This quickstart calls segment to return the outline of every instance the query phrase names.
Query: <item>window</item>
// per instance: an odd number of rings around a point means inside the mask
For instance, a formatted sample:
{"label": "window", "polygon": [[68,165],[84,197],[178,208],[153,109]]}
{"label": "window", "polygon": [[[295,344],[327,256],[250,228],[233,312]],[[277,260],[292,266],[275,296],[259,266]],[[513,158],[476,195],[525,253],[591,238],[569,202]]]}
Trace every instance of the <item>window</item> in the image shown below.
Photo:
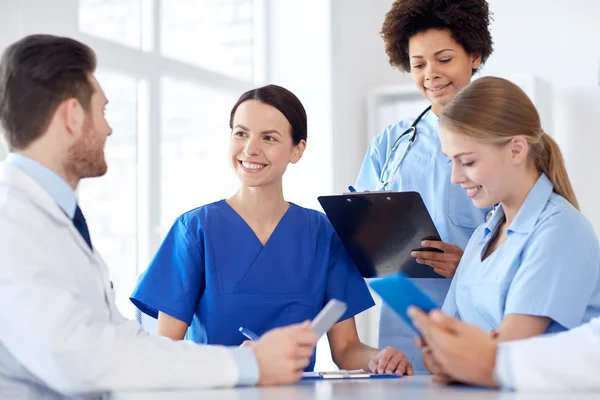
{"label": "window", "polygon": [[253,0],[79,0],[78,20],[73,26],[73,35],[92,47],[98,55],[99,70],[96,75],[108,98],[107,117],[114,131],[106,144],[106,156],[109,167],[106,176],[81,183],[78,194],[89,223],[92,239],[107,263],[117,292],[117,304],[124,316],[133,317],[135,309],[128,299],[140,274],[144,271],[175,218],[190,209],[227,196],[235,190],[237,182],[228,165],[229,112],[239,95],[254,85],[254,33],[253,16],[257,6]]}
{"label": "window", "polygon": [[160,0],[161,30],[160,36],[162,53],[166,56],[204,68],[244,80],[251,80],[253,71],[253,0]]}
{"label": "window", "polygon": [[98,71],[96,76],[109,100],[106,113],[114,133],[106,140],[105,155],[109,171],[101,178],[83,180],[78,189],[79,201],[87,219],[93,243],[108,265],[111,278],[115,285],[117,296],[117,305],[126,316],[132,318],[133,314],[128,299],[137,279],[137,170],[136,166],[137,152],[137,80],[113,71]]}
{"label": "window", "polygon": [[161,169],[160,173],[161,183],[161,230],[164,234],[169,229],[175,218],[184,212],[204,204],[211,203],[231,194],[237,186],[237,182],[228,165],[229,111],[239,96],[169,77],[164,77],[161,82],[162,89],[161,104]]}
{"label": "window", "polygon": [[135,48],[141,48],[142,31],[141,29],[142,17],[142,1],[149,1],[147,0],[79,0],[79,19],[78,23],[80,31],[95,36],[128,46]]}

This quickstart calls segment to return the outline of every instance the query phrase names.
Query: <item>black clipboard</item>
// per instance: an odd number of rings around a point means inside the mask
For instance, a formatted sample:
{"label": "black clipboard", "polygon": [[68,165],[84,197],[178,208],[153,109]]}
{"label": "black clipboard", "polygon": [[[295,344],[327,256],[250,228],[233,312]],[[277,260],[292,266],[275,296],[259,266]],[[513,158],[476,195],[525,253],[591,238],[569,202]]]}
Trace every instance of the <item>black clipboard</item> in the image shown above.
{"label": "black clipboard", "polygon": [[412,250],[428,250],[441,252],[441,250],[421,247],[421,240],[441,240],[436,228],[419,193],[415,192],[364,192],[317,197],[331,223],[363,277],[370,278],[401,272],[412,278],[444,278],[427,265],[418,264],[411,254]]}

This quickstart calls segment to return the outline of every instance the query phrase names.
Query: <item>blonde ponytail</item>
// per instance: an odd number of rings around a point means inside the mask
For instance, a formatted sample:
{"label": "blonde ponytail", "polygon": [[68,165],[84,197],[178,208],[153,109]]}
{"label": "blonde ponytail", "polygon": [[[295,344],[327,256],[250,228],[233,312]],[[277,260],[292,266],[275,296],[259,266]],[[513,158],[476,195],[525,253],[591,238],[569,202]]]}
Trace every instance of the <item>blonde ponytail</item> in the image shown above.
{"label": "blonde ponytail", "polygon": [[555,192],[567,199],[571,204],[579,210],[579,205],[567,173],[561,150],[555,140],[549,135],[542,131],[541,140],[539,145],[542,149],[537,150],[535,159],[537,168],[542,172],[546,174],[553,184]]}
{"label": "blonde ponytail", "polygon": [[529,98],[518,86],[507,80],[495,77],[482,77],[469,84],[462,90],[445,106],[440,119],[440,125],[448,128],[481,142],[488,143],[502,144],[518,135],[526,138],[530,146],[529,155],[539,171],[545,173],[554,185],[554,191],[565,198],[575,207],[580,209],[566,170],[562,154],[556,142],[542,130],[539,115],[535,107]]}

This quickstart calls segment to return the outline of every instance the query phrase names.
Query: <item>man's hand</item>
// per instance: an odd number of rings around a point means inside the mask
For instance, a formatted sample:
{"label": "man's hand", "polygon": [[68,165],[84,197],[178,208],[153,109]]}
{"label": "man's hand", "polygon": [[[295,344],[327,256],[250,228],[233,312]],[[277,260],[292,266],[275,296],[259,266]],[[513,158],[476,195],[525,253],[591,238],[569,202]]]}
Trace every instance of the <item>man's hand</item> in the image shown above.
{"label": "man's hand", "polygon": [[428,371],[434,375],[434,381],[438,383],[442,383],[446,384],[451,382],[452,380],[449,376],[445,374],[441,366],[437,361],[433,355],[432,349],[427,345],[421,337],[417,337],[415,340],[415,346],[422,350],[422,355],[423,363],[425,367]]}
{"label": "man's hand", "polygon": [[439,367],[441,373],[440,380],[445,381],[447,377],[458,381],[472,384],[490,386],[498,386],[493,377],[497,347],[495,340],[487,333],[475,326],[468,325],[437,310],[432,311],[429,315],[412,306],[408,312],[415,325],[424,337],[424,341],[431,350],[431,355]]}
{"label": "man's hand", "polygon": [[434,270],[438,274],[448,278],[453,278],[463,253],[463,250],[458,246],[440,241],[430,241],[428,240],[420,242],[423,247],[429,247],[439,249],[443,251],[443,253],[432,251],[415,251],[411,252],[411,256],[416,257],[417,263],[424,264],[431,266]]}
{"label": "man's hand", "polygon": [[258,363],[260,374],[258,385],[263,386],[268,386],[293,383],[301,378],[303,370],[308,365],[317,341],[317,336],[310,328],[310,322],[306,322],[282,328],[274,329],[266,333],[257,341],[250,344]]}
{"label": "man's hand", "polygon": [[388,374],[407,375],[411,376],[414,374],[412,366],[407,357],[400,351],[390,346],[389,346],[382,350],[374,357],[370,360],[369,365],[371,372],[379,374]]}

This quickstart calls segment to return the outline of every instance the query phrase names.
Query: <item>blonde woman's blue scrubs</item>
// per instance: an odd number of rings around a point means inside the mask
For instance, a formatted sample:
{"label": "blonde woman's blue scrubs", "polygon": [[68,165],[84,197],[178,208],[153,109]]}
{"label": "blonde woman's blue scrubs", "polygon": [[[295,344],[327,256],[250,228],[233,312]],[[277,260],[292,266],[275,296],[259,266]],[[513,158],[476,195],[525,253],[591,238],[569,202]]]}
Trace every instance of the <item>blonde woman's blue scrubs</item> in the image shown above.
{"label": "blonde woman's blue scrubs", "polygon": [[[260,335],[271,329],[313,319],[329,300],[337,299],[347,303],[347,309],[340,321],[347,319],[371,307],[374,303],[364,280],[345,249],[326,216],[319,212],[291,204],[264,246],[242,217],[224,200],[188,211],[177,219],[131,297],[132,302],[143,312],[156,319],[159,310],[190,325],[185,338],[200,343],[231,346],[239,346],[246,339],[237,329],[243,326]],[[314,369],[314,355],[306,371]]]}
{"label": "blonde woman's blue scrubs", "polygon": [[[484,222],[489,209],[477,209],[461,187],[450,182],[452,167],[447,158],[442,152],[439,136],[439,118],[430,110],[418,123],[416,139],[407,154],[391,183],[386,189],[393,191],[415,191],[420,193],[438,231],[443,241],[464,248],[476,228]],[[393,144],[414,122],[411,118],[390,126],[372,140],[355,185],[357,191],[377,190],[382,170]],[[422,363],[420,352],[414,345],[414,331],[384,304],[381,311],[379,335],[379,347],[392,346],[402,351],[410,360],[416,373],[428,373]],[[450,279],[414,279],[415,283],[422,289],[439,305],[443,304],[450,285]],[[383,180],[388,180],[407,146],[409,135],[405,135],[400,141],[389,162]]]}
{"label": "blonde woman's blue scrubs", "polygon": [[600,248],[593,228],[584,216],[564,198],[553,191],[553,185],[546,175],[542,174],[532,189],[507,231],[508,239],[483,261],[483,256],[490,242],[494,238],[505,216],[501,203],[488,222],[477,229],[466,248],[442,310],[470,324],[474,324],[487,331],[498,329],[506,314],[520,314],[547,317],[552,320],[546,332],[558,332],[573,328],[599,315],[598,301],[600,274]]}

